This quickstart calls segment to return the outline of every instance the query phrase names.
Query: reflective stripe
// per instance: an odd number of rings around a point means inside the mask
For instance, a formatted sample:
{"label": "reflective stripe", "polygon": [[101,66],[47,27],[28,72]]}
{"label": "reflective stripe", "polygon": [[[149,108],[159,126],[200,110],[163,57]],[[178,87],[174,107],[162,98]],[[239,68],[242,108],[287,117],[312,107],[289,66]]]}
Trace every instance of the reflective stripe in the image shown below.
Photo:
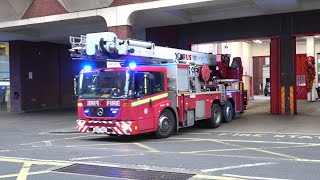
{"label": "reflective stripe", "polygon": [[168,93],[163,93],[165,94],[158,95],[153,97],[140,100],[133,102],[131,104],[132,107],[138,106],[146,103],[149,103],[150,100],[154,101],[157,100],[167,97],[168,97]]}

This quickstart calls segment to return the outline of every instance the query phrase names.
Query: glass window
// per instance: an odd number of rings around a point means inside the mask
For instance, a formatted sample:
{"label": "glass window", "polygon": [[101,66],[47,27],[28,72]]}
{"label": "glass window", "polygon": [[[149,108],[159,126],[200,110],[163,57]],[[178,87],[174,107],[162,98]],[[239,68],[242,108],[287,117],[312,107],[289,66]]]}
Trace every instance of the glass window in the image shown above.
{"label": "glass window", "polygon": [[129,88],[130,74],[128,71],[106,71],[104,72],[96,72],[84,73],[80,75],[80,87],[79,98],[87,98],[91,99],[104,98],[114,99],[123,98],[127,98],[128,94],[130,94]]}
{"label": "glass window", "polygon": [[163,73],[159,72],[137,72],[135,75],[135,86],[136,96],[139,97],[156,93],[164,91],[164,77]]}

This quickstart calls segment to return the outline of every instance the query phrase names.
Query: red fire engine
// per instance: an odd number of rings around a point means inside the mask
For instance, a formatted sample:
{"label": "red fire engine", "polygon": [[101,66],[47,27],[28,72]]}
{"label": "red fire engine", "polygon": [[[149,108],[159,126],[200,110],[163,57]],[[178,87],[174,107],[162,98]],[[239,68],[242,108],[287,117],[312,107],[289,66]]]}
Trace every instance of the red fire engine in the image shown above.
{"label": "red fire engine", "polygon": [[167,137],[181,128],[192,126],[199,122],[203,123],[210,128],[218,128],[222,122],[230,122],[239,113],[244,111],[246,104],[246,95],[242,89],[242,66],[240,58],[234,58],[231,64],[229,55],[216,55],[158,46],[151,42],[140,41],[131,39],[123,40],[117,38],[116,34],[110,32],[94,33],[79,37],[69,37],[73,48],[69,50],[73,59],[102,61],[106,61],[106,67],[98,68],[91,70],[88,66],[81,71],[78,80],[78,117],[76,121],[78,132],[102,133],[110,135],[133,135],[152,132],[159,138]]}

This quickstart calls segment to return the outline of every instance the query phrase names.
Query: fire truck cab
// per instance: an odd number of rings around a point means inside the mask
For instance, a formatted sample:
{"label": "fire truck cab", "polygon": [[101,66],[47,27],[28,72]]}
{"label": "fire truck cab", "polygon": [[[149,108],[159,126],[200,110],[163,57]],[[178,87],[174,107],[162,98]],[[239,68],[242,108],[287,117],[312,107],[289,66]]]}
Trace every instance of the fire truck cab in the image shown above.
{"label": "fire truck cab", "polygon": [[218,128],[222,122],[230,122],[239,113],[245,109],[242,79],[242,70],[241,59],[237,58],[233,66],[229,66],[230,55],[215,55],[157,46],[153,43],[128,39],[124,40],[117,39],[116,34],[109,32],[88,34],[80,37],[69,37],[72,46],[71,53],[72,59],[101,60],[106,62],[106,66],[94,69],[84,68],[80,73],[77,84],[78,94],[77,104],[78,108],[78,117],[76,121],[78,132],[84,132],[101,133],[111,135],[133,135],[152,132],[159,138],[165,138],[181,128],[193,126],[198,122],[204,123],[209,128]]}

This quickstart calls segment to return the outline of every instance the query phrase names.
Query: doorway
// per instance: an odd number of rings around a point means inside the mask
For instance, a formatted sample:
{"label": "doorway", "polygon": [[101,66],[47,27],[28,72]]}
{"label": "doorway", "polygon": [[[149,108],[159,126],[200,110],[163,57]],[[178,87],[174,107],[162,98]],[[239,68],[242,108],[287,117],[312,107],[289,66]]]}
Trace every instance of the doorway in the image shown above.
{"label": "doorway", "polygon": [[10,105],[9,101],[10,97],[10,81],[9,62],[9,44],[5,42],[0,42],[0,111],[5,111],[9,110],[9,105]]}
{"label": "doorway", "polygon": [[256,96],[265,95],[265,94],[269,95],[269,93],[265,93],[264,90],[268,81],[270,78],[270,67],[269,69],[270,61],[270,57],[268,56],[263,56],[259,57],[253,57],[253,87],[254,95]]}

